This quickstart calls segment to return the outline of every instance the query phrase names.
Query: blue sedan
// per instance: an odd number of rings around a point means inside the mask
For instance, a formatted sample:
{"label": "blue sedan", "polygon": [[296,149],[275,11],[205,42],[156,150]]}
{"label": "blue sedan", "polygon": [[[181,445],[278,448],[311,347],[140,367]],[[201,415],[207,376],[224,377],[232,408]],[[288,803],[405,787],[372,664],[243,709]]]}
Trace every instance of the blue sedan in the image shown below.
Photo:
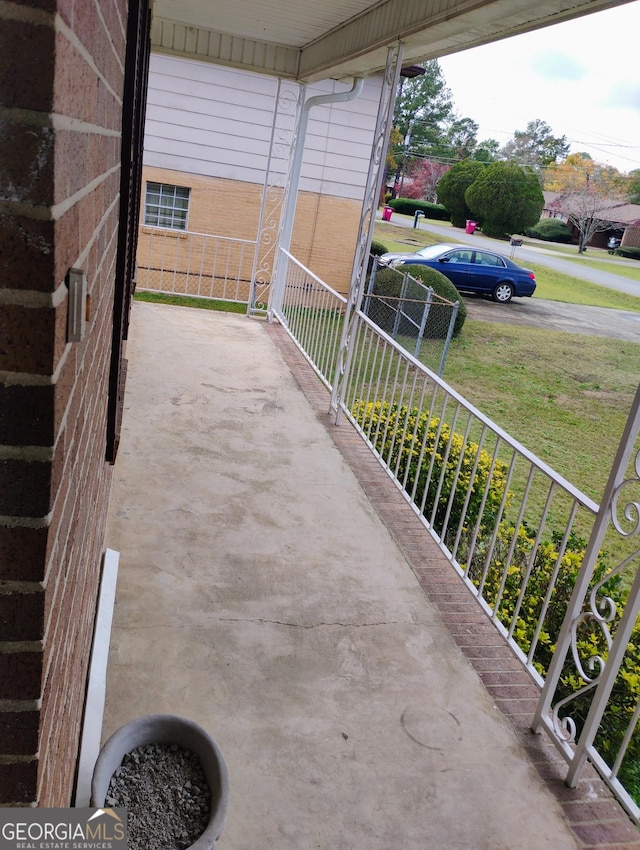
{"label": "blue sedan", "polygon": [[396,267],[412,264],[429,266],[443,273],[459,291],[489,295],[498,303],[508,303],[513,297],[532,296],[536,287],[535,274],[502,255],[468,246],[439,244],[426,247],[415,253],[407,254],[391,253],[383,254],[379,259],[381,265]]}

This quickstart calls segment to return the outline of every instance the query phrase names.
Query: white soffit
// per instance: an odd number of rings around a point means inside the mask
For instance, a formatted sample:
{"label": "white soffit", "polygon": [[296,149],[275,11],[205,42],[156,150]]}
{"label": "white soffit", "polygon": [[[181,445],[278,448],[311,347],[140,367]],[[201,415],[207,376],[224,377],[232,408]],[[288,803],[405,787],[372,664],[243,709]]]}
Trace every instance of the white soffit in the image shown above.
{"label": "white soffit", "polygon": [[387,48],[398,41],[404,42],[404,63],[409,64],[445,55],[619,5],[632,0],[458,0],[257,0],[153,0],[152,50],[308,82],[326,78],[341,78],[376,73],[385,67]]}

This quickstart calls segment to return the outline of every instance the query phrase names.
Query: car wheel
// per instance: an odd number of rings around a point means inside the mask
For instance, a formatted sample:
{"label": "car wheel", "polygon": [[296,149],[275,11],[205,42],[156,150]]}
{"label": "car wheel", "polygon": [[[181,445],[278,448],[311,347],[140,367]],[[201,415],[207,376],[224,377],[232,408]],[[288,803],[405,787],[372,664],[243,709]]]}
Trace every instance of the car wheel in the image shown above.
{"label": "car wheel", "polygon": [[500,303],[507,303],[512,299],[514,291],[512,284],[506,282],[502,282],[497,284],[492,293],[493,300]]}

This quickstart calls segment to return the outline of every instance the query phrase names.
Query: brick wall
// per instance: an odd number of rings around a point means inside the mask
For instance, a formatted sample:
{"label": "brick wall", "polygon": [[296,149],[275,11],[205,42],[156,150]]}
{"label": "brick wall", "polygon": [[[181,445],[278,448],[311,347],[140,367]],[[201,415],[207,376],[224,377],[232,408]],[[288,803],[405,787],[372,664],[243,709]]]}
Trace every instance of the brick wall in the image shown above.
{"label": "brick wall", "polygon": [[[66,806],[71,803],[98,584],[111,468],[105,462],[105,425],[112,323],[114,270],[117,243],[121,109],[127,0],[27,0],[2,4],[0,38],[0,318],[0,804]],[[85,270],[91,299],[91,318],[83,342],[66,343],[67,301],[65,277],[71,267]]]}
{"label": "brick wall", "polygon": [[[302,191],[299,195],[291,250],[295,257],[334,288],[343,293],[348,292],[362,205],[359,201]],[[242,239],[256,239],[259,218],[262,188],[259,184],[236,181],[147,166],[143,172],[143,200],[147,180],[150,181],[191,188],[187,224],[189,231]],[[137,255],[140,267],[167,267],[169,259],[180,258],[182,246],[168,248],[157,241],[153,256],[149,249],[150,242],[144,228],[141,234]],[[240,273],[245,278],[250,272],[250,265]],[[142,287],[146,288],[144,272],[139,278]],[[340,249],[345,245],[352,245],[351,250]],[[180,231],[172,231],[178,240]]]}
{"label": "brick wall", "polygon": [[625,229],[621,244],[626,247],[640,247],[640,226],[629,226]]}

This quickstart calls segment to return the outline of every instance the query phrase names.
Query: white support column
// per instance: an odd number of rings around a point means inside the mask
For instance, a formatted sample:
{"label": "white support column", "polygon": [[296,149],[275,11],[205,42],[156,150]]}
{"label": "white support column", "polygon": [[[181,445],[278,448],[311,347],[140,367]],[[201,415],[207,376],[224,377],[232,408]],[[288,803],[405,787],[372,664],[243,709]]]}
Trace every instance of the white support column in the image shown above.
{"label": "white support column", "polygon": [[345,378],[348,373],[351,357],[350,343],[353,339],[358,310],[362,302],[376,210],[384,176],[384,167],[399,77],[402,63],[403,45],[399,43],[388,50],[385,73],[380,97],[377,120],[363,204],[349,292],[331,398],[330,409],[335,415],[338,423]]}
{"label": "white support column", "polygon": [[249,315],[266,313],[276,269],[279,240],[282,228],[282,219],[291,182],[292,153],[295,148],[305,87],[294,82],[279,80],[275,101],[270,141],[269,157],[263,185],[262,199],[258,227],[258,235],[253,267],[248,311]]}

